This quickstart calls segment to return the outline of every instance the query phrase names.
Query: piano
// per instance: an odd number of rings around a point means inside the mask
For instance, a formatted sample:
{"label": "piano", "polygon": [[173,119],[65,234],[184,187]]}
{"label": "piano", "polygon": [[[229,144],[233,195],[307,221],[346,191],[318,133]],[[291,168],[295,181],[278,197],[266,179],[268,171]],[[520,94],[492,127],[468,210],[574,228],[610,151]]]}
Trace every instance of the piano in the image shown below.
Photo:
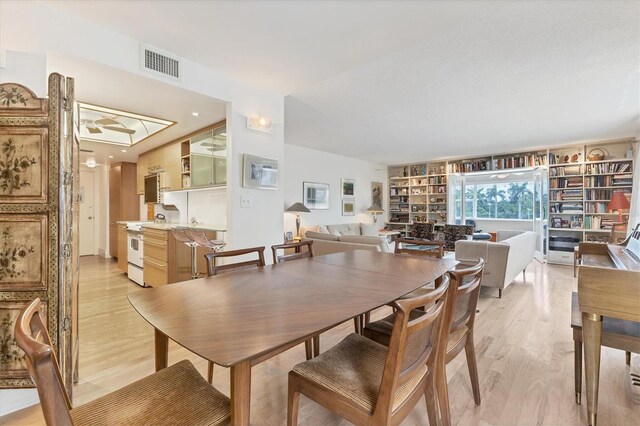
{"label": "piano", "polygon": [[640,322],[640,224],[638,224],[628,238],[620,245],[596,243],[580,243],[579,249],[583,259],[578,270],[578,302],[582,315],[588,421],[589,425],[597,425],[597,410],[602,330],[602,320],[603,316],[636,322]]}

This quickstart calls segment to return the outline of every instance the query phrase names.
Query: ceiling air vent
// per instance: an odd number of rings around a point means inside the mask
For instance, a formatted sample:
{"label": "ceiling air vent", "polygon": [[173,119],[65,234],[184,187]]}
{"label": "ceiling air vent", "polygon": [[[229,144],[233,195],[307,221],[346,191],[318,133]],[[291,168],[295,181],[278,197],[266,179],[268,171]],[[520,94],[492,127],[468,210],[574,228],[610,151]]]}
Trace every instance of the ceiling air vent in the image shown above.
{"label": "ceiling air vent", "polygon": [[140,64],[142,69],[174,80],[181,81],[181,64],[180,59],[176,57],[149,46],[141,45],[140,52]]}

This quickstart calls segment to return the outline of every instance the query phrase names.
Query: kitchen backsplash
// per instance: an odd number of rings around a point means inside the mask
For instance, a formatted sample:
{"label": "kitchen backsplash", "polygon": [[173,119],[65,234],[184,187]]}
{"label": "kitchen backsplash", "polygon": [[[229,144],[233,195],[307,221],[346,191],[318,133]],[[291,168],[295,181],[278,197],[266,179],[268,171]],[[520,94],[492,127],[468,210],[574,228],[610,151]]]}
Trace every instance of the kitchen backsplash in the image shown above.
{"label": "kitchen backsplash", "polygon": [[163,200],[164,204],[174,204],[179,210],[179,223],[191,223],[191,218],[195,217],[198,223],[212,224],[217,225],[226,225],[226,190],[214,189],[206,190],[170,192],[163,193]]}

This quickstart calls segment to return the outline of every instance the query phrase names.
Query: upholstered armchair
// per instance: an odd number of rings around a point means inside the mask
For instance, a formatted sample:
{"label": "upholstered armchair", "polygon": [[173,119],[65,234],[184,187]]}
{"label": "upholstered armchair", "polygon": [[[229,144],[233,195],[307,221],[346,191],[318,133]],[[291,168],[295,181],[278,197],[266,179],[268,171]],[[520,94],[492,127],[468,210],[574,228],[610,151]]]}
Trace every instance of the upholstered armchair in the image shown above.
{"label": "upholstered armchair", "polygon": [[474,230],[474,226],[466,225],[454,225],[446,224],[444,227],[444,234],[445,250],[450,251],[455,250],[455,242],[459,240],[466,240],[470,239],[473,235]]}
{"label": "upholstered armchair", "polygon": [[434,229],[434,225],[430,221],[426,223],[414,223],[411,228],[410,237],[425,240],[434,240],[434,235],[433,233]]}

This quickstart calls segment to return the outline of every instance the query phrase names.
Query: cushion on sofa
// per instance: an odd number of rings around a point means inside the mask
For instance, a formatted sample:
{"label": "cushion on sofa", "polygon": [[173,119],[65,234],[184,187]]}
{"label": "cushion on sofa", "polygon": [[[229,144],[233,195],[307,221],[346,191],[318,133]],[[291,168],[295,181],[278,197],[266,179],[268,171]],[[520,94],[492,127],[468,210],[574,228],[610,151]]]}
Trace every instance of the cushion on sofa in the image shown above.
{"label": "cushion on sofa", "polygon": [[378,236],[378,232],[376,224],[364,224],[364,223],[360,225],[361,233],[362,236]]}
{"label": "cushion on sofa", "polygon": [[336,225],[328,225],[326,226],[328,230],[330,233],[336,235],[334,234],[338,233],[338,236],[340,232],[347,231],[349,230],[347,224],[340,224]]}
{"label": "cushion on sofa", "polygon": [[382,237],[372,236],[350,235],[340,236],[339,241],[344,242],[363,244],[377,245],[380,249],[381,252],[391,252],[388,244],[386,238]]}
{"label": "cushion on sofa", "polygon": [[304,235],[306,238],[323,240],[334,241],[339,241],[339,236],[334,235],[327,233],[317,232],[311,231],[307,231]]}
{"label": "cushion on sofa", "polygon": [[347,230],[349,231],[341,231],[340,234],[341,236],[356,235],[357,235],[355,231],[351,230]]}

